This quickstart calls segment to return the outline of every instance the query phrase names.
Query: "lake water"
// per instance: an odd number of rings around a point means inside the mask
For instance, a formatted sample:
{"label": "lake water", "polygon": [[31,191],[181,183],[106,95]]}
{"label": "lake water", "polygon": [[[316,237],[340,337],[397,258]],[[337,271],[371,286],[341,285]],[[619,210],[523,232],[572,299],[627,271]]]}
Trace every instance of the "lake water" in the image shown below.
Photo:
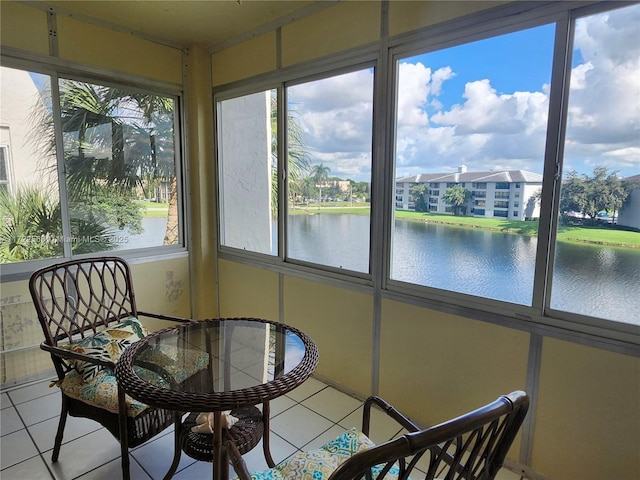
{"label": "lake water", "polygon": [[[396,220],[393,237],[391,279],[524,305],[531,305],[537,238],[471,229],[467,229],[400,220]],[[628,323],[640,324],[640,250],[578,244],[558,243],[557,248],[551,308]],[[360,272],[369,272],[369,217],[362,215],[334,214],[290,215],[288,224],[289,244],[289,257]],[[133,236],[124,231],[119,233],[128,238],[128,242],[121,244],[119,250],[162,245],[167,222],[166,218],[143,218],[144,234]]]}
{"label": "lake water", "polygon": [[[393,237],[391,279],[524,305],[531,305],[537,238],[472,229],[467,229],[400,220],[396,220]],[[640,324],[640,250],[579,244],[559,243],[557,247],[551,308],[628,323]],[[368,273],[369,236],[369,220],[367,216],[339,214],[289,216],[289,257]]]}

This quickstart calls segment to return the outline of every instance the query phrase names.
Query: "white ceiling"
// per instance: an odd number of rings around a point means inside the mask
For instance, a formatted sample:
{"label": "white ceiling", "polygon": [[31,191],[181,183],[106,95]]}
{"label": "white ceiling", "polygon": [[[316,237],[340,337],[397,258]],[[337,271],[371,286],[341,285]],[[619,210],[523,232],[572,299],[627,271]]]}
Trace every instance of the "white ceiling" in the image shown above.
{"label": "white ceiling", "polygon": [[276,25],[285,24],[293,18],[307,14],[312,11],[332,5],[334,2],[311,0],[133,0],[67,0],[38,2],[39,8],[51,7],[60,14],[70,14],[79,19],[138,33],[150,39],[162,40],[177,46],[186,46],[196,43],[202,43],[211,48],[218,46],[238,37]]}

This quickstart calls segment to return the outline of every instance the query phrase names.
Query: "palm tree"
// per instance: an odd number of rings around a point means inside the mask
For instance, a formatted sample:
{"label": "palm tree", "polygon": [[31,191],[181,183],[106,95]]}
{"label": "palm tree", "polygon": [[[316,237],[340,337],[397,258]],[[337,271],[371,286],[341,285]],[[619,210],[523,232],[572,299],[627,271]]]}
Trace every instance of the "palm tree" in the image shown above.
{"label": "palm tree", "polygon": [[[22,186],[14,195],[5,190],[0,190],[0,218],[4,219],[0,224],[0,263],[6,263],[61,256],[63,252],[62,218],[59,202],[53,201],[54,196],[34,186]],[[111,250],[116,246],[109,241],[110,232],[108,228],[98,223],[86,222],[72,217],[70,226],[74,252],[79,254]]]}
{"label": "palm tree", "polygon": [[[116,88],[68,80],[60,80],[60,103],[67,182],[67,192],[71,217],[86,222],[103,224],[122,229],[126,227],[133,233],[142,232],[140,208],[135,202],[137,188],[148,198],[154,195],[148,190],[160,181],[172,183],[169,205],[170,212],[164,243],[177,243],[177,196],[175,181],[175,158],[172,99],[155,95],[131,92]],[[42,132],[40,150],[46,158],[55,152],[55,138],[53,134],[53,121],[50,109],[41,107],[37,112],[35,126]],[[48,168],[55,169],[55,163]]]}
{"label": "palm tree", "polygon": [[330,172],[330,168],[323,165],[323,163],[313,166],[311,171],[311,175],[314,180],[316,185],[319,189],[319,201],[322,201],[322,188],[323,184],[327,181],[329,172]]}
{"label": "palm tree", "polygon": [[442,197],[444,201],[452,206],[455,215],[466,214],[466,205],[471,198],[471,192],[463,188],[460,184],[457,184],[447,189]]}
{"label": "palm tree", "polygon": [[[287,120],[287,153],[288,157],[287,174],[289,190],[289,196],[295,198],[295,196],[302,193],[303,187],[303,180],[309,169],[309,161],[302,135],[303,130],[293,110],[289,108]],[[271,110],[270,114],[271,132],[272,176],[271,203],[273,215],[276,215],[278,200],[277,151],[278,153],[277,140],[278,136],[277,95],[274,89],[271,95]]]}

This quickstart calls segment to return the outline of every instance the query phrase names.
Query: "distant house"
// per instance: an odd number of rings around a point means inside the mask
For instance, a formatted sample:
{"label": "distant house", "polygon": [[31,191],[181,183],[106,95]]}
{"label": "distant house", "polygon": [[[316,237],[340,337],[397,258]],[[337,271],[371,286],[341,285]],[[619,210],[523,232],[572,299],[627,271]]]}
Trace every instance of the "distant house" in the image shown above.
{"label": "distant house", "polygon": [[542,186],[542,175],[522,170],[471,172],[467,172],[465,167],[461,165],[456,173],[437,173],[421,174],[396,179],[395,200],[395,208],[403,210],[414,210],[415,206],[411,193],[412,187],[422,184],[427,185],[427,202],[429,211],[434,213],[453,214],[453,207],[445,202],[442,198],[448,188],[459,185],[471,193],[471,199],[467,206],[467,214],[475,217],[502,218],[514,220],[522,220],[539,217],[539,207],[534,195]]}
{"label": "distant house", "polygon": [[[629,196],[621,208],[618,214],[617,223],[618,225],[628,227],[640,229],[640,186],[639,186],[632,190]],[[639,185],[640,185],[640,174],[629,177],[625,178],[624,177],[623,182],[634,182]]]}

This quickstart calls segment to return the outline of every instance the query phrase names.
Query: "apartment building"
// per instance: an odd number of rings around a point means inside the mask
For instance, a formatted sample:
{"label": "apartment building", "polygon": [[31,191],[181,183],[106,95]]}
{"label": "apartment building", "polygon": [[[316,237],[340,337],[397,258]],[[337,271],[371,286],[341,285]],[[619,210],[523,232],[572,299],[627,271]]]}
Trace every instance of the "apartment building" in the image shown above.
{"label": "apartment building", "polygon": [[539,205],[535,198],[542,186],[542,175],[522,170],[483,172],[468,172],[464,166],[455,173],[443,173],[421,174],[396,179],[395,208],[405,210],[415,210],[415,203],[412,189],[417,185],[427,185],[426,193],[429,213],[453,214],[453,206],[445,201],[443,197],[447,189],[459,185],[470,193],[471,198],[465,207],[467,215],[490,218],[504,218],[512,220],[524,220],[539,217]]}

